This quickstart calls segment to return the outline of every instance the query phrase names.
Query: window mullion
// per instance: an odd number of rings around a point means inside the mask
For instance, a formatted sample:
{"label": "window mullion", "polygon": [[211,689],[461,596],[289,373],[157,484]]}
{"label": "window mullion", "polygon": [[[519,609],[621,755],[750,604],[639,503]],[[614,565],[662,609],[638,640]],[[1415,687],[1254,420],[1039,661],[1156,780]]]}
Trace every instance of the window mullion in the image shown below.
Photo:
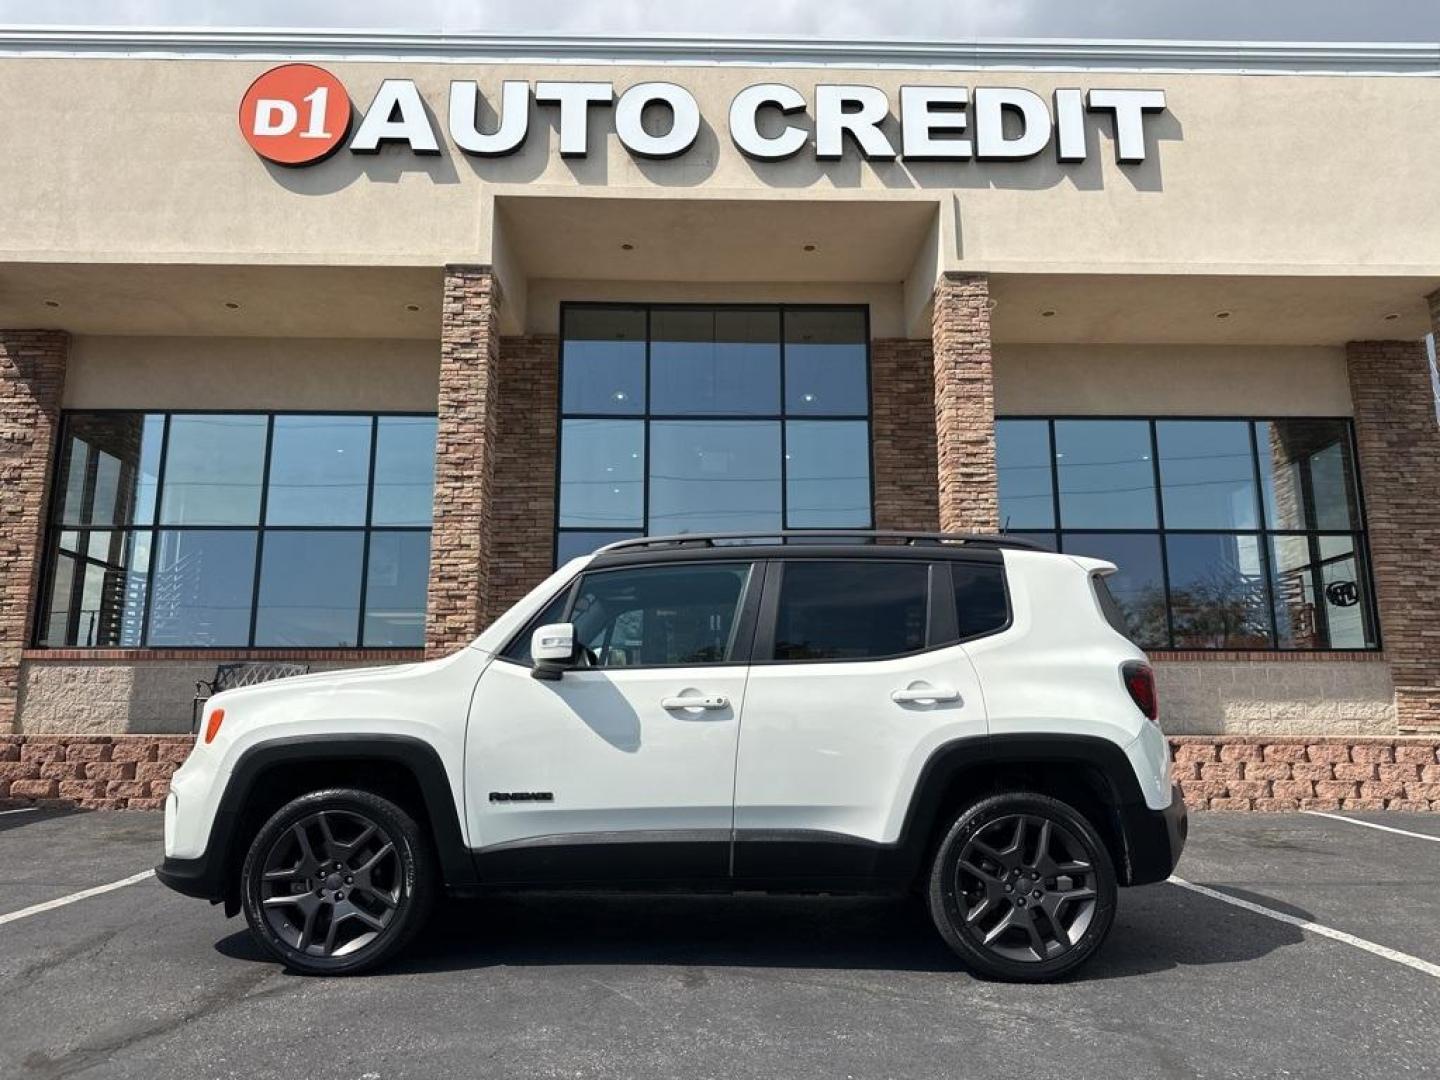
{"label": "window mullion", "polygon": [[359,591],[355,642],[357,647],[363,647],[365,640],[364,634],[369,576],[369,563],[373,525],[373,514],[379,415],[371,417],[371,428],[365,521],[360,568],[361,578]]}
{"label": "window mullion", "polygon": [[262,469],[262,476],[256,535],[254,572],[247,646],[254,648],[258,617],[258,605],[260,592],[268,501],[276,414],[269,414],[267,418],[266,441]]}

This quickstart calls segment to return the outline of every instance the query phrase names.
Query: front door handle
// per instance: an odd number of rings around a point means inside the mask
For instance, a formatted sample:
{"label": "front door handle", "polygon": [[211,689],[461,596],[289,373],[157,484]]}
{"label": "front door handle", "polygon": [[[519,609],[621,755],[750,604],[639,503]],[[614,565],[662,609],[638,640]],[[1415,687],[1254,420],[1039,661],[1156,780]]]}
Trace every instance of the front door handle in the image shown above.
{"label": "front door handle", "polygon": [[663,697],[660,702],[661,707],[667,710],[690,709],[718,710],[727,708],[729,704],[728,698],[722,695],[701,696],[697,695],[679,695]]}
{"label": "front door handle", "polygon": [[899,703],[934,703],[958,701],[960,697],[959,692],[953,688],[944,686],[933,687],[909,687],[892,691],[890,696],[892,701]]}

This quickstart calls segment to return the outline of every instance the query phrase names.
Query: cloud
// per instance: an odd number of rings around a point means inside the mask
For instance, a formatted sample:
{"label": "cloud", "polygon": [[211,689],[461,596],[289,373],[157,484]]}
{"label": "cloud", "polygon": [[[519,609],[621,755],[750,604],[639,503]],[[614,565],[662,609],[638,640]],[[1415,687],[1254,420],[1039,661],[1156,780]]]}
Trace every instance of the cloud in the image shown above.
{"label": "cloud", "polygon": [[89,0],[0,0],[0,23],[148,26],[252,26],[404,29],[447,32],[653,34],[940,40],[1009,37],[1067,38],[1072,37],[1291,40],[1440,41],[1440,3],[1429,0],[1225,0],[973,0],[535,0],[408,0],[403,7],[390,0]]}

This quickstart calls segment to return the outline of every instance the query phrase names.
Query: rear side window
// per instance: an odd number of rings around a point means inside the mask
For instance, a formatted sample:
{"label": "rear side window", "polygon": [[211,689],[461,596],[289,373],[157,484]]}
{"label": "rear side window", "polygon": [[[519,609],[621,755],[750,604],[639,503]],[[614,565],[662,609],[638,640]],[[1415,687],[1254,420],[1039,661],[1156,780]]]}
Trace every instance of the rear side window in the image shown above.
{"label": "rear side window", "polygon": [[1124,612],[1111,592],[1104,576],[1096,574],[1091,578],[1100,607],[1107,621],[1117,633],[1134,642],[1134,637],[1127,623]]}
{"label": "rear side window", "polygon": [[905,562],[809,560],[788,562],[783,567],[776,622],[773,659],[785,661],[862,660],[896,656],[918,651],[926,646],[929,581],[929,566],[922,562]]}
{"label": "rear side window", "polygon": [[956,561],[951,563],[959,640],[964,640],[997,632],[1007,625],[1009,618],[1003,567],[997,564],[973,564]]}

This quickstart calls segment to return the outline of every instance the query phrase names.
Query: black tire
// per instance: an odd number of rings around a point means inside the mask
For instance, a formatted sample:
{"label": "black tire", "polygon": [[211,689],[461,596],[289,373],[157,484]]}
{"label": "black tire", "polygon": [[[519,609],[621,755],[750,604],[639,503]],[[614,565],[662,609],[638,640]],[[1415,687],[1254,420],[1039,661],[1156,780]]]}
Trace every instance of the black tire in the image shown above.
{"label": "black tire", "polygon": [[1114,920],[1117,891],[1113,862],[1101,837],[1086,817],[1067,804],[1043,794],[1016,791],[989,796],[961,811],[936,851],[929,877],[928,899],[932,919],[947,944],[974,971],[989,978],[1015,982],[1044,982],[1062,978],[1086,962],[1100,948]]}
{"label": "black tire", "polygon": [[362,789],[329,789],[303,795],[282,807],[258,830],[243,861],[241,886],[242,906],[252,933],[264,948],[292,970],[309,974],[354,974],[380,965],[405,947],[423,925],[436,897],[435,864],[428,838],[408,812],[391,801]]}

